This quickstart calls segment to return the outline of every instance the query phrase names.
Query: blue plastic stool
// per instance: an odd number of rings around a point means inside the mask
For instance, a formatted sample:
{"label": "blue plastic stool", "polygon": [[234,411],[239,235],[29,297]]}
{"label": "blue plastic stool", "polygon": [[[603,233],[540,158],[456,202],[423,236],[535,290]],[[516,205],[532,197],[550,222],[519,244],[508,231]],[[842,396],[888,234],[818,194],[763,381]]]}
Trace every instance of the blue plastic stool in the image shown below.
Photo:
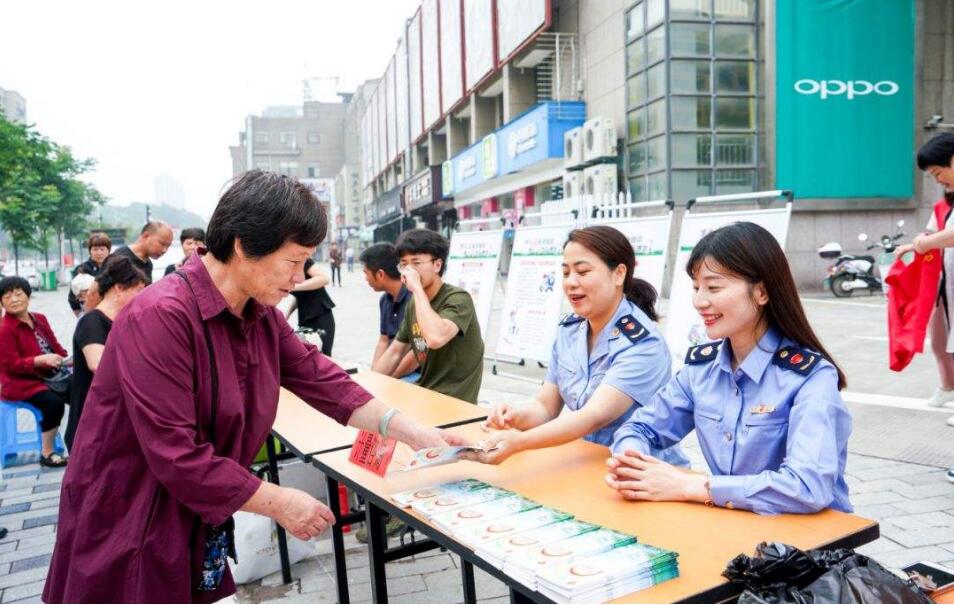
{"label": "blue plastic stool", "polygon": [[[0,401],[0,469],[17,464],[18,453],[34,451],[42,454],[41,427],[42,413],[35,407],[25,402]],[[35,430],[23,431],[18,430],[17,409],[27,410],[35,417]],[[56,434],[54,450],[61,454],[65,451],[65,445],[60,435]]]}

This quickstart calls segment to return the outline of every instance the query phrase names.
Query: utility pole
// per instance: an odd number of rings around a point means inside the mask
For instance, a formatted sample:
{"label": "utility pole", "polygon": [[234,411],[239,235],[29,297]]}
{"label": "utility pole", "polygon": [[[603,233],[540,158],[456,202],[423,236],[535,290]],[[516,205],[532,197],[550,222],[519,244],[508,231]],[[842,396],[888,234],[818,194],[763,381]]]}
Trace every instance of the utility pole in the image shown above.
{"label": "utility pole", "polygon": [[151,220],[151,212],[150,205],[146,204],[146,222],[147,224],[152,221]]}

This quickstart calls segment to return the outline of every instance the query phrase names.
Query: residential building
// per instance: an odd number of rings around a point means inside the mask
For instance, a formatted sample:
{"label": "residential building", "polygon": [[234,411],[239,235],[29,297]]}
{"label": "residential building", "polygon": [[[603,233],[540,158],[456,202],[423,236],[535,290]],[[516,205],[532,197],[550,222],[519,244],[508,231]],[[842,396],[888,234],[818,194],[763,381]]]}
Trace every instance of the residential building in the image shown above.
{"label": "residential building", "polygon": [[9,121],[25,124],[27,121],[26,99],[16,91],[0,88],[0,109]]}

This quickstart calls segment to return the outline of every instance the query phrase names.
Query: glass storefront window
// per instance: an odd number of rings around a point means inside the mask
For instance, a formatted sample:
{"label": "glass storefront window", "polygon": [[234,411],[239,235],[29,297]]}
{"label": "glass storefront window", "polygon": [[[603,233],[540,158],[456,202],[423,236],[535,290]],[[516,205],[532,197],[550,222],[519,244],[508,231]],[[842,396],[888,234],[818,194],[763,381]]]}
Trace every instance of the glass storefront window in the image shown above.
{"label": "glass storefront window", "polygon": [[629,184],[631,197],[634,202],[644,201],[648,201],[647,192],[646,177],[641,176],[639,177],[630,179]]}
{"label": "glass storefront window", "polygon": [[715,195],[750,192],[756,190],[756,175],[755,170],[715,170]]}
{"label": "glass storefront window", "polygon": [[710,53],[710,28],[708,24],[688,23],[672,23],[671,28],[671,47],[670,51],[673,56],[683,56],[694,57],[699,56],[708,57]]}
{"label": "glass storefront window", "polygon": [[650,68],[646,73],[647,87],[647,99],[653,99],[665,95],[665,89],[666,85],[665,76],[665,63],[660,63]]}
{"label": "glass storefront window", "polygon": [[723,166],[754,165],[755,161],[755,136],[746,134],[732,135],[725,135],[721,134],[716,136],[716,166]]}
{"label": "glass storefront window", "polygon": [[628,89],[628,102],[630,107],[636,106],[646,102],[647,97],[646,82],[646,72],[640,72],[629,79],[627,83]]}
{"label": "glass storefront window", "polygon": [[646,27],[649,28],[661,22],[665,19],[665,6],[666,0],[646,0],[646,7],[647,11],[646,20]]}
{"label": "glass storefront window", "polygon": [[640,39],[632,43],[627,46],[627,64],[628,74],[631,74],[644,68],[646,63],[645,45],[644,40]]}
{"label": "glass storefront window", "polygon": [[666,36],[665,27],[659,27],[648,33],[646,37],[647,45],[647,64],[652,64],[664,58],[666,50]]}
{"label": "glass storefront window", "polygon": [[682,18],[695,19],[708,19],[710,15],[711,0],[670,0],[670,19],[678,19]]}
{"label": "glass storefront window", "polygon": [[664,171],[648,175],[647,186],[647,200],[659,200],[668,198],[668,192],[667,173]]}
{"label": "glass storefront window", "polygon": [[717,93],[732,93],[755,94],[755,63],[751,61],[716,61],[714,69]]}
{"label": "glass storefront window", "polygon": [[721,57],[755,58],[755,31],[753,26],[747,25],[725,24],[715,24],[714,37],[715,55]]}
{"label": "glass storefront window", "polygon": [[674,131],[697,130],[709,130],[711,126],[711,97],[672,97],[672,127]]}
{"label": "glass storefront window", "polygon": [[710,68],[710,61],[671,60],[672,78],[671,85],[673,94],[684,93],[706,93],[711,91]]}
{"label": "glass storefront window", "polygon": [[717,20],[743,20],[750,21],[754,19],[756,0],[714,0],[714,15]]}
{"label": "glass storefront window", "polygon": [[660,136],[647,141],[646,156],[646,163],[648,170],[666,169],[666,136]]}
{"label": "glass storefront window", "polygon": [[647,116],[647,121],[646,135],[650,136],[663,133],[666,129],[666,99],[661,99],[646,106]]}
{"label": "glass storefront window", "polygon": [[711,166],[712,160],[712,136],[708,134],[673,134],[672,139],[672,163],[674,167],[682,167]]}
{"label": "glass storefront window", "polygon": [[640,3],[636,5],[629,11],[628,16],[627,39],[631,40],[643,34],[645,30],[644,5]]}
{"label": "glass storefront window", "polygon": [[702,196],[710,195],[712,179],[712,170],[672,170],[672,183],[673,187],[672,198],[679,200],[687,200]]}
{"label": "glass storefront window", "polygon": [[628,122],[628,134],[630,141],[634,142],[645,138],[647,129],[646,124],[646,112],[645,108],[640,108],[629,112],[627,120]]}
{"label": "glass storefront window", "polygon": [[749,98],[715,97],[715,121],[717,129],[740,130],[756,130],[755,99]]}
{"label": "glass storefront window", "polygon": [[642,143],[629,146],[629,174],[634,175],[645,174],[647,168],[646,145]]}

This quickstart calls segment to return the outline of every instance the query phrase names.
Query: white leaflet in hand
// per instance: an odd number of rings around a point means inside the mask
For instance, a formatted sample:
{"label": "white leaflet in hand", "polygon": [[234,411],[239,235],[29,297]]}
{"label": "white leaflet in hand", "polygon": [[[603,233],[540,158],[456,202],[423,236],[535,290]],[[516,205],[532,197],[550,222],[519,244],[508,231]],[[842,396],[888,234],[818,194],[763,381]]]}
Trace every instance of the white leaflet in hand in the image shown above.
{"label": "white leaflet in hand", "polygon": [[460,460],[460,454],[466,452],[481,453],[495,451],[497,447],[486,449],[480,444],[476,446],[455,446],[428,448],[419,450],[414,453],[409,461],[403,468],[395,470],[394,472],[403,472],[447,464],[456,462]]}

